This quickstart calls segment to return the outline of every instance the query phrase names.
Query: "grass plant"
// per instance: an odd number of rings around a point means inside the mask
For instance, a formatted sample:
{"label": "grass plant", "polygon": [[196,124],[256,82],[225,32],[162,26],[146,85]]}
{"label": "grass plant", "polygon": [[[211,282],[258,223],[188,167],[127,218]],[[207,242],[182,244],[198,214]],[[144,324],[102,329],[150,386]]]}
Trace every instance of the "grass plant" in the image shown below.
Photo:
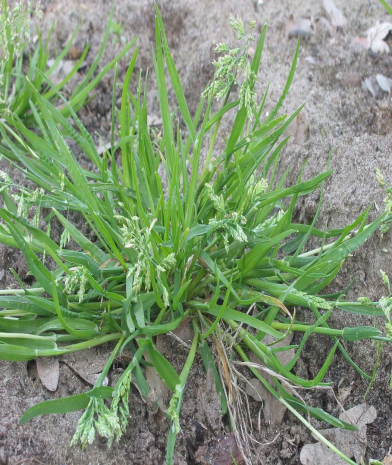
{"label": "grass plant", "polygon": [[[36,28],[37,41],[36,45],[32,45],[30,17],[34,16],[39,20],[42,16],[38,2],[34,8],[23,0],[15,3],[11,8],[8,0],[0,0],[0,46],[1,50],[0,65],[0,116],[11,114],[20,118],[28,125],[36,124],[32,107],[37,107],[36,92],[52,103],[57,104],[58,97],[55,91],[61,91],[86,64],[86,58],[89,51],[89,45],[87,44],[71,70],[54,89],[48,86],[43,74],[48,78],[52,76],[66,57],[77,35],[79,27],[76,28],[61,51],[52,62],[49,62],[49,52],[48,48],[55,25],[52,25],[45,43],[43,42],[39,28]],[[135,40],[125,45],[119,54],[96,74],[112,28],[113,7],[110,12],[108,23],[100,48],[92,64],[87,69],[84,76],[79,85],[75,87],[68,99],[68,102],[75,112],[85,104],[89,95],[103,78],[129,50],[134,44]],[[70,116],[69,108],[65,105],[56,106],[65,118]]]}
{"label": "grass plant", "polygon": [[[307,181],[299,174],[296,184],[284,187],[289,167],[279,180],[276,176],[279,157],[290,138],[284,133],[302,107],[290,115],[278,115],[294,76],[299,50],[298,44],[283,93],[266,120],[262,118],[267,91],[257,106],[254,88],[263,50],[266,26],[262,30],[251,62],[247,52],[254,24],[247,33],[241,20],[232,18],[231,23],[242,45],[233,49],[220,43],[218,50],[226,54],[216,65],[217,73],[192,116],[169,49],[161,17],[157,8],[154,64],[163,129],[159,136],[147,126],[147,79],[137,75],[137,92],[133,95],[129,89],[139,50],[134,50],[123,84],[118,83],[116,74],[113,93],[111,147],[100,156],[91,136],[75,113],[75,102],[83,102],[85,90],[66,100],[44,72],[36,71],[37,80],[50,88],[43,96],[34,80],[26,80],[29,108],[40,133],[31,130],[15,111],[3,117],[0,130],[6,148],[1,155],[38,187],[34,190],[15,184],[6,172],[1,173],[1,194],[5,205],[1,210],[0,242],[22,251],[36,283],[28,289],[18,277],[20,288],[0,291],[0,359],[25,361],[47,356],[58,356],[111,342],[115,348],[92,390],[65,398],[45,401],[29,409],[20,420],[22,424],[39,415],[84,410],[72,442],[86,447],[97,434],[108,439],[109,446],[125,432],[131,415],[127,401],[133,382],[144,397],[150,392],[142,367],[151,363],[173,394],[165,416],[173,423],[168,438],[166,462],[172,464],[176,438],[181,430],[181,405],[185,387],[197,352],[208,369],[212,367],[223,414],[228,413],[231,425],[235,430],[235,399],[229,360],[235,353],[264,387],[349,464],[355,463],[330,444],[310,423],[311,416],[336,427],[352,430],[356,428],[321,409],[306,404],[288,385],[305,389],[330,385],[323,381],[337,351],[341,352],[353,370],[370,379],[345,350],[345,343],[366,338],[390,343],[375,326],[334,329],[328,324],[331,313],[340,311],[381,317],[385,313],[378,302],[347,302],[343,293],[331,295],[323,294],[345,261],[391,217],[386,212],[369,223],[369,208],[345,228],[320,230],[316,227],[325,183],[331,174],[330,169]],[[190,319],[194,334],[185,365],[179,373],[154,345],[156,336],[174,331],[186,317]],[[292,372],[308,339],[319,334],[329,335],[333,344],[314,379],[303,379]],[[292,217],[298,198],[320,189],[320,205],[311,224],[297,224]],[[113,387],[101,385],[118,354],[130,350],[133,359]],[[231,114],[235,117],[223,151],[217,151],[215,143],[222,119]],[[97,239],[91,241],[68,219],[71,212],[84,219]],[[292,331],[302,334],[301,344],[276,348],[275,344]],[[60,244],[50,238],[50,223],[56,219],[64,228]],[[248,359],[252,352],[272,377],[269,383]],[[91,161],[91,171],[80,165],[69,140]],[[295,356],[286,366],[281,363],[276,352],[295,348]],[[308,309],[309,321],[297,321],[296,308]],[[174,90],[177,108],[169,106],[168,85]],[[121,108],[116,108],[116,88],[121,88]],[[62,110],[48,98],[48,94],[61,101]],[[215,97],[223,98],[223,105],[216,110]],[[319,243],[313,249],[307,246],[310,238]],[[239,88],[239,99],[232,98],[236,84]],[[44,218],[48,227],[45,231],[38,224]]]}

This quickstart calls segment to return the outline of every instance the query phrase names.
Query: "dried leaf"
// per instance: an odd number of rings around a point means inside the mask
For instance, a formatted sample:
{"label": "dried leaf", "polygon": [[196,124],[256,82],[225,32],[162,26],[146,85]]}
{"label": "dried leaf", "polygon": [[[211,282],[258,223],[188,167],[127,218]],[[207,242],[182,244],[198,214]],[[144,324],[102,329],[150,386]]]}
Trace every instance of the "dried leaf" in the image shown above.
{"label": "dried leaf", "polygon": [[147,403],[153,410],[155,405],[156,403],[162,411],[166,411],[167,406],[167,402],[169,391],[165,383],[156,371],[154,367],[145,367],[146,380],[150,388],[150,392],[147,396]]}
{"label": "dried leaf", "polygon": [[346,461],[339,457],[325,445],[321,443],[315,444],[308,444],[303,447],[300,454],[300,460],[302,465],[320,465],[318,464],[327,465],[346,465]]}
{"label": "dried leaf", "polygon": [[216,390],[216,386],[214,376],[212,369],[207,370],[206,382],[199,387],[197,391],[197,396],[198,408],[197,415],[201,423],[205,423],[211,427],[212,431],[217,431],[220,429],[221,425],[220,400]]}
{"label": "dried leaf", "polygon": [[193,336],[193,332],[189,316],[186,317],[186,318],[182,320],[178,327],[173,331],[173,335],[174,334],[183,341],[188,344],[192,343]]}
{"label": "dried leaf", "polygon": [[[358,427],[358,431],[350,431],[333,428],[319,431],[323,436],[331,442],[349,458],[355,458],[356,462],[360,463],[365,454],[367,445],[367,440],[366,436],[367,430],[367,424],[371,423],[376,419],[377,415],[376,410],[371,406],[365,404],[361,404],[341,414],[339,418]],[[314,444],[307,444],[301,449],[300,459],[302,465],[344,465],[347,463],[334,453],[322,443],[316,443]]]}
{"label": "dried leaf", "polygon": [[392,455],[389,455],[385,457],[382,462],[383,465],[392,465]]}
{"label": "dried leaf", "polygon": [[376,77],[377,82],[380,87],[383,91],[388,92],[390,95],[392,84],[392,79],[386,77],[386,76],[379,74],[377,74]]}
{"label": "dried leaf", "polygon": [[222,364],[223,371],[225,378],[229,391],[229,395],[228,400],[230,404],[233,400],[233,389],[230,377],[229,368],[228,368],[225,355],[216,337],[214,335],[213,338],[217,352]]}
{"label": "dried leaf", "polygon": [[377,91],[373,84],[372,79],[370,78],[366,78],[362,83],[362,89],[366,91],[367,90],[371,93],[374,98],[377,96]]}
{"label": "dried leaf", "polygon": [[336,28],[340,27],[341,28],[347,25],[347,20],[343,14],[340,9],[337,8],[333,0],[324,0],[323,3],[325,9],[330,18],[332,25]]}
{"label": "dried leaf", "polygon": [[380,39],[381,40],[385,39],[389,33],[392,29],[392,23],[384,22],[386,23],[376,23],[376,25],[367,31],[367,35],[370,40]]}
{"label": "dried leaf", "polygon": [[[107,360],[106,356],[103,356],[99,349],[90,349],[84,351],[68,354],[62,358],[62,362],[65,362],[69,367],[72,370],[81,378],[91,385],[93,385],[104,368]],[[108,380],[106,376],[104,383],[108,383]]]}
{"label": "dried leaf", "polygon": [[301,113],[297,115],[298,116],[294,119],[293,126],[293,134],[296,140],[297,144],[301,145],[305,143],[309,138],[309,129],[310,129],[308,121],[306,117],[303,113]]}
{"label": "dried leaf", "polygon": [[157,410],[153,413],[154,419],[161,430],[164,430],[165,428],[165,418],[162,409],[158,406]]}
{"label": "dried leaf", "polygon": [[249,384],[247,384],[246,389],[246,393],[257,401],[264,402],[263,411],[264,419],[266,423],[274,428],[280,425],[283,419],[286,408],[263,386],[257,378],[249,379]]}
{"label": "dried leaf", "polygon": [[386,23],[378,23],[367,31],[367,38],[370,44],[369,45],[373,52],[378,53],[389,53],[389,47],[384,40],[387,36],[392,30],[392,23]]}
{"label": "dried leaf", "polygon": [[[84,380],[92,386],[94,386],[98,378],[100,377],[101,373],[98,373],[94,374],[90,374],[82,378],[84,379]],[[101,384],[101,386],[108,386],[109,380],[107,376],[106,375]]]}
{"label": "dried leaf", "polygon": [[377,412],[373,406],[368,406],[367,404],[363,403],[348,410],[342,413],[339,417],[340,420],[353,424],[360,428],[361,427],[374,422],[377,417]]}
{"label": "dried leaf", "polygon": [[[263,411],[265,422],[274,427],[278,426],[281,424],[286,409],[279,400],[274,397],[267,389],[265,389],[257,378],[255,378],[250,380],[246,387],[246,393],[252,397],[257,401],[263,401],[264,403]],[[279,352],[276,354],[282,364],[288,364],[295,354],[295,350],[291,349],[287,351]],[[283,340],[273,346],[278,347],[289,345],[293,336],[290,334]],[[259,372],[268,382],[272,382],[270,375],[264,371],[260,369]],[[260,361],[253,353],[249,355],[251,362],[261,365]],[[266,336],[262,343],[268,344],[272,342],[272,338],[270,336]]]}
{"label": "dried leaf", "polygon": [[38,375],[44,387],[50,391],[56,391],[57,389],[59,377],[59,362],[58,358],[47,357],[43,358],[39,356],[36,360],[36,363]]}
{"label": "dried leaf", "polygon": [[[60,360],[60,362],[66,365],[70,370],[76,374],[78,378],[91,386],[94,386],[98,378],[100,377],[101,373],[82,373],[76,369],[73,365],[69,363],[65,360]],[[107,386],[109,382],[108,378],[106,375],[101,384],[103,386]]]}
{"label": "dried leaf", "polygon": [[384,41],[379,39],[376,39],[372,41],[370,46],[373,52],[378,53],[389,53],[389,46]]}
{"label": "dried leaf", "polygon": [[233,434],[232,434],[211,440],[207,445],[201,447],[197,450],[195,458],[197,463],[201,465],[231,465],[236,462],[239,465],[245,465],[245,461]]}
{"label": "dried leaf", "polygon": [[352,390],[352,386],[348,386],[350,387],[340,388],[339,387],[337,398],[340,404],[343,406],[350,395]]}

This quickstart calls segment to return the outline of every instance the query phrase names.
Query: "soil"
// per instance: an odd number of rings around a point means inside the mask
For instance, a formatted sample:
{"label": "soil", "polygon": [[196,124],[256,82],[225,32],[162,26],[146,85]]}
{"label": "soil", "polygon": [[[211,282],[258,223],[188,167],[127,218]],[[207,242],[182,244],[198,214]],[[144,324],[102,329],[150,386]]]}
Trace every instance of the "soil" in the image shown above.
{"label": "soil", "polygon": [[[381,74],[391,77],[391,54],[378,55],[355,46],[353,40],[377,23],[390,20],[377,0],[335,0],[349,22],[344,28],[330,31],[322,20],[326,15],[321,1],[299,0],[244,0],[240,2],[232,0],[160,0],[159,4],[173,54],[192,113],[196,109],[201,93],[212,76],[215,43],[235,41],[227,22],[229,14],[239,15],[245,21],[256,20],[259,32],[264,22],[269,22],[257,89],[259,95],[271,84],[265,111],[269,111],[282,92],[297,42],[288,38],[286,26],[291,14],[295,21],[303,15],[312,19],[312,31],[301,43],[296,74],[283,110],[289,114],[304,102],[305,107],[292,126],[292,137],[281,157],[280,173],[289,168],[287,185],[295,182],[304,163],[303,179],[309,179],[325,169],[330,151],[333,174],[327,183],[319,223],[323,227],[341,227],[354,219],[368,206],[383,206],[383,193],[376,183],[375,168],[380,168],[392,184],[392,117],[390,96],[380,90],[375,99],[361,84],[365,78]],[[64,363],[60,363],[60,378],[57,392],[49,392],[41,384],[34,364],[0,362],[0,464],[19,465],[31,463],[54,464],[164,464],[165,446],[169,425],[160,412],[142,400],[135,388],[130,395],[131,418],[127,433],[109,450],[105,442],[97,440],[83,452],[70,444],[80,413],[45,416],[18,427],[18,420],[26,409],[40,401],[85,391],[90,385]],[[181,419],[182,432],[178,437],[175,464],[193,463],[197,447],[229,432],[227,419],[214,414],[214,393],[209,392],[209,384],[202,362],[198,358],[192,370],[184,398]],[[45,37],[52,22],[56,22],[50,48],[52,54],[61,49],[81,18],[82,22],[77,38],[77,46],[90,42],[89,63],[97,53],[111,6],[111,1],[44,0],[42,4],[44,16],[40,26]],[[378,235],[370,240],[346,262],[331,291],[344,288],[356,277],[348,297],[354,300],[363,295],[376,300],[385,293],[379,271],[383,270],[392,277],[392,232],[382,238]],[[264,425],[261,411],[261,430],[254,433],[261,444],[254,448],[253,464],[293,465],[300,463],[299,454],[303,445],[315,440],[287,411],[280,426]],[[382,460],[388,453],[392,444],[392,395],[389,389],[392,349],[385,347],[375,381],[366,399],[377,411],[377,421],[368,425],[366,458]],[[128,40],[138,35],[139,53],[136,73],[153,69],[151,49],[154,45],[154,3],[149,0],[116,0],[114,19],[122,24],[122,34]],[[108,75],[101,83],[93,100],[80,113],[83,122],[92,133],[99,133],[105,142],[109,137],[112,77]],[[338,355],[325,380],[332,382],[336,393],[347,391],[343,408],[347,409],[362,403],[368,384]],[[17,251],[0,246],[0,286],[4,288],[16,286],[9,268],[13,267],[26,283],[32,283],[24,259]],[[298,375],[313,377],[321,365],[330,344],[327,338],[310,339],[297,367]],[[348,345],[348,352],[368,374],[372,372],[376,357],[375,344],[361,342]],[[332,391],[311,391],[304,394],[305,399],[337,416],[340,410]],[[162,350],[180,371],[186,357],[186,349],[174,339],[162,338]],[[93,359],[98,366],[111,352],[106,347],[91,351],[87,364],[85,355],[64,360],[84,373]],[[303,197],[296,212],[297,220],[310,222],[317,208],[317,195]],[[331,319],[336,327],[356,326],[373,321],[337,311]],[[159,123],[159,110],[153,76],[150,72],[148,102],[150,117]],[[249,408],[256,427],[261,404],[249,398]],[[103,62],[109,61],[120,46],[117,42],[109,44],[103,56]],[[124,368],[120,359],[108,378],[110,384]],[[221,146],[229,128],[229,120],[222,128]],[[125,60],[119,68],[119,81],[124,78]],[[203,411],[201,399],[208,399],[208,412]],[[18,174],[12,170],[11,174],[16,181]],[[315,422],[322,429],[326,424]]]}

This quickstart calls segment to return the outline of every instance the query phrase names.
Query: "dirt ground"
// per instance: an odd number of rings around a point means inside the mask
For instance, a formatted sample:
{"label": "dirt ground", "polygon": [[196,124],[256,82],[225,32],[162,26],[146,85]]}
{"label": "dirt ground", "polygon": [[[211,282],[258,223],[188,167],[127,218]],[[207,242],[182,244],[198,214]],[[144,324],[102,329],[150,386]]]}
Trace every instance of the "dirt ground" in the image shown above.
{"label": "dirt ground", "polygon": [[[303,16],[310,17],[312,24],[310,34],[301,42],[297,70],[291,90],[284,105],[284,112],[291,112],[305,102],[304,109],[292,128],[293,136],[282,156],[280,171],[290,168],[287,185],[295,181],[304,162],[308,160],[302,179],[313,177],[325,169],[329,152],[333,150],[331,165],[334,171],[326,186],[320,224],[339,228],[355,219],[369,204],[382,207],[383,193],[376,183],[375,168],[380,168],[392,184],[392,109],[390,96],[380,90],[375,98],[361,86],[364,79],[380,74],[392,78],[391,54],[378,55],[354,45],[354,39],[378,22],[391,21],[377,0],[335,0],[349,22],[342,30],[329,30],[322,18],[327,17],[321,0],[242,0],[159,0],[170,45],[191,110],[195,111],[200,95],[213,73],[214,46],[218,42],[234,43],[235,39],[228,25],[228,14],[238,15],[247,21],[256,20],[259,32],[264,22],[269,24],[257,89],[260,97],[270,81],[270,92],[265,111],[269,110],[280,95],[290,68],[297,41],[288,38],[287,25],[290,15],[296,20]],[[126,435],[109,451],[104,441],[97,440],[83,452],[70,444],[80,413],[41,417],[19,427],[18,420],[26,409],[40,401],[85,391],[90,386],[65,364],[61,362],[59,387],[55,393],[47,391],[39,380],[34,363],[0,362],[0,464],[156,464],[164,464],[166,438],[169,425],[143,402],[135,388],[130,397],[132,417]],[[79,44],[91,43],[88,59],[92,60],[99,47],[112,2],[103,0],[44,0],[42,4],[44,16],[41,26],[45,34],[53,21],[57,22],[50,51],[59,50],[82,17],[82,25],[78,35]],[[228,432],[227,419],[221,422],[215,413],[213,400],[203,412],[199,398],[205,398],[208,383],[202,363],[199,359],[191,373],[184,399],[176,459],[178,465],[192,463],[192,451],[212,438]],[[363,295],[376,300],[384,293],[379,271],[383,270],[392,278],[392,232],[380,239],[379,235],[368,242],[345,263],[333,289],[344,288],[356,277],[348,297],[354,300]],[[261,444],[255,448],[254,464],[294,465],[300,463],[299,455],[303,445],[315,440],[287,411],[281,425],[274,428],[263,423],[256,435]],[[392,396],[388,386],[392,368],[391,349],[385,348],[377,375],[366,401],[377,410],[377,420],[368,426],[366,458],[382,460],[392,447]],[[154,6],[151,0],[116,0],[114,19],[122,24],[126,40],[139,35],[139,57],[136,71],[153,70],[151,50],[154,45]],[[81,113],[84,124],[107,140],[109,131],[112,80],[109,75],[99,86],[97,96]],[[346,388],[345,410],[361,403],[368,384],[338,356],[326,379],[332,382],[336,393]],[[297,368],[298,375],[313,377],[323,360],[330,341],[322,338],[315,340],[311,338]],[[5,288],[13,284],[10,266],[27,279],[27,267],[19,253],[0,246],[0,287]],[[373,344],[361,342],[348,345],[348,351],[367,373],[372,373],[377,353]],[[341,412],[331,392],[305,392],[305,399],[335,415]],[[182,367],[187,352],[173,340],[163,340],[163,349],[175,366]],[[317,196],[304,197],[296,213],[298,220],[309,222],[317,209]],[[336,311],[331,320],[337,327],[354,326],[373,322]],[[152,119],[159,122],[159,111],[153,77],[149,81],[149,109]],[[90,352],[89,362],[96,363],[96,371],[110,352],[105,347]],[[102,61],[110,60],[120,44],[110,42]],[[85,355],[65,359],[70,364],[86,368]],[[250,399],[250,409],[256,425],[261,404]],[[108,379],[110,383],[123,368],[120,360]],[[124,76],[125,61],[120,67],[120,80]],[[201,435],[199,424],[206,426]]]}

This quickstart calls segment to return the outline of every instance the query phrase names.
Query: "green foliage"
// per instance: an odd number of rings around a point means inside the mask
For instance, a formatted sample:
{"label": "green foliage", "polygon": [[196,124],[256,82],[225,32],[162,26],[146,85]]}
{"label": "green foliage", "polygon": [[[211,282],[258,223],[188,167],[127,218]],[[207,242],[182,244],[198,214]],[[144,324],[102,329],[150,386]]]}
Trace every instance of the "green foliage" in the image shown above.
{"label": "green foliage", "polygon": [[38,18],[42,17],[42,13],[39,9],[39,2],[33,11],[29,2],[27,9],[23,0],[16,3],[13,8],[9,7],[7,0],[2,0],[0,4],[0,47],[1,51],[0,64],[0,103],[2,108],[7,107],[16,96],[16,89],[11,89],[12,84],[11,80],[13,73],[21,73],[22,64],[24,51],[30,41],[30,22],[29,18],[30,14],[34,14]]}
{"label": "green foliage", "polygon": [[249,32],[247,35],[243,21],[239,18],[234,18],[231,14],[230,19],[230,24],[232,28],[237,34],[237,40],[244,43],[239,47],[230,49],[228,45],[221,43],[217,45],[215,51],[221,53],[225,53],[225,55],[220,57],[218,61],[212,62],[216,69],[213,82],[207,87],[203,94],[204,97],[213,96],[218,100],[226,96],[231,90],[235,84],[239,86],[239,108],[245,107],[250,119],[257,110],[257,106],[253,89],[256,82],[256,73],[252,68],[248,56],[249,45],[256,39],[251,34],[255,27],[255,21],[249,23]]}
{"label": "green foliage", "polygon": [[[385,329],[388,336],[392,339],[392,319],[391,315],[392,307],[392,295],[390,283],[388,276],[380,269],[381,276],[382,274],[383,281],[388,292],[386,296],[380,297],[379,304],[385,317]],[[391,386],[392,384],[392,377],[391,379]]]}
{"label": "green foliage", "polygon": [[392,186],[387,183],[384,176],[381,171],[377,167],[376,171],[376,175],[379,186],[385,190],[386,195],[384,199],[384,206],[385,212],[387,216],[386,219],[381,226],[380,229],[382,235],[387,233],[390,229],[392,210]]}
{"label": "green foliage", "polygon": [[388,12],[391,16],[392,14],[392,9],[386,1],[387,0],[379,0],[380,2]]}
{"label": "green foliage", "polygon": [[[303,388],[320,387],[338,349],[354,369],[367,379],[371,378],[347,354],[342,342],[366,338],[389,342],[376,327],[333,329],[327,324],[331,313],[339,310],[365,315],[383,315],[381,302],[346,302],[341,295],[331,296],[320,294],[336,276],[343,262],[391,217],[385,213],[369,224],[367,210],[345,228],[320,230],[315,227],[318,212],[311,225],[296,224],[292,216],[298,197],[322,189],[332,171],[284,188],[287,172],[278,180],[276,176],[279,156],[288,139],[284,133],[301,108],[290,115],[277,116],[293,78],[298,52],[297,48],[285,89],[266,121],[259,120],[266,97],[257,112],[243,100],[230,101],[232,85],[225,86],[225,104],[216,110],[210,85],[195,115],[191,116],[175,65],[169,51],[162,20],[157,9],[154,63],[163,128],[159,139],[147,124],[147,87],[139,76],[137,94],[128,91],[137,57],[137,48],[132,56],[122,89],[121,108],[113,102],[111,148],[100,155],[91,137],[74,112],[75,97],[67,102],[45,76],[54,96],[62,99],[63,111],[71,116],[72,122],[32,84],[32,116],[41,133],[32,132],[14,113],[0,121],[0,129],[6,149],[2,155],[38,187],[34,191],[16,185],[5,173],[1,176],[0,191],[5,205],[1,210],[0,241],[21,250],[37,283],[29,289],[0,291],[0,358],[15,361],[64,354],[117,340],[117,345],[92,391],[60,400],[44,402],[26,412],[22,422],[41,414],[85,409],[73,441],[85,447],[98,434],[108,439],[109,445],[125,431],[130,414],[128,400],[132,379],[144,397],[150,392],[140,364],[150,363],[174,394],[166,412],[173,423],[168,440],[166,463],[172,463],[176,437],[181,429],[181,406],[183,392],[196,354],[199,349],[206,368],[212,370],[224,413],[230,400],[225,398],[226,387],[231,388],[230,377],[218,375],[221,368],[208,343],[223,340],[220,351],[235,351],[245,363],[251,351],[270,372],[272,381],[268,382],[250,365],[249,369],[267,389],[314,431],[302,414],[307,414],[335,426],[351,430],[356,428],[337,419],[321,409],[310,406],[286,389],[286,381]],[[154,346],[154,337],[175,330],[185,318],[190,318],[195,335],[181,375]],[[311,334],[329,334],[334,344],[314,379],[303,379],[291,372]],[[268,334],[276,343],[292,330],[304,335],[292,361],[284,366],[264,338]],[[125,348],[132,353],[133,359],[113,389],[100,386],[116,355]],[[235,119],[224,150],[219,154],[214,144],[222,118],[235,111]],[[251,63],[246,84],[251,91],[260,63],[266,28],[264,27]],[[97,237],[93,243],[67,219],[70,212],[82,217]],[[32,211],[51,207],[45,231],[38,229],[39,221],[30,221]],[[54,217],[62,223],[65,233],[59,245],[50,238],[50,224]],[[312,314],[311,323],[296,320],[294,306],[301,306]],[[240,20],[230,19],[239,39],[250,40]],[[80,165],[69,141],[89,159],[91,170]],[[179,109],[174,114],[168,104],[168,84],[173,88]],[[51,258],[56,266],[48,269],[39,253]],[[312,250],[305,246],[310,238],[319,245]],[[230,57],[246,57],[245,48]],[[203,165],[205,146],[209,149]],[[66,249],[70,238],[74,247]],[[121,167],[115,163],[120,154]],[[103,400],[111,397],[110,406]]]}
{"label": "green foliage", "polygon": [[[90,47],[87,45],[72,69],[55,88],[49,90],[45,80],[54,74],[70,49],[78,31],[77,27],[64,48],[50,65],[48,47],[53,28],[51,28],[46,44],[43,43],[39,29],[37,27],[38,40],[36,45],[31,45],[31,31],[30,16],[33,15],[39,19],[43,16],[39,8],[39,1],[33,9],[29,1],[26,7],[24,0],[15,3],[13,9],[9,5],[8,0],[0,0],[0,48],[2,52],[0,59],[0,115],[11,115],[23,119],[27,125],[39,126],[40,122],[35,120],[33,115],[37,101],[37,91],[49,101],[56,105],[63,116],[67,117],[71,114],[68,108],[58,103],[58,97],[55,91],[61,91],[65,86],[85,64],[85,60]],[[72,93],[68,101],[75,112],[84,105],[90,92],[95,88],[105,74],[110,71],[132,46],[134,42],[126,45],[119,55],[106,65],[98,75],[94,77],[95,72],[99,64],[107,42],[112,25],[113,7],[100,49],[93,63],[87,70],[85,77]]]}
{"label": "green foliage", "polygon": [[115,35],[115,37],[112,42],[114,43],[119,42],[125,43],[126,39],[123,33],[123,29],[122,22],[117,23],[116,21],[112,20],[110,24],[110,28],[111,32]]}

